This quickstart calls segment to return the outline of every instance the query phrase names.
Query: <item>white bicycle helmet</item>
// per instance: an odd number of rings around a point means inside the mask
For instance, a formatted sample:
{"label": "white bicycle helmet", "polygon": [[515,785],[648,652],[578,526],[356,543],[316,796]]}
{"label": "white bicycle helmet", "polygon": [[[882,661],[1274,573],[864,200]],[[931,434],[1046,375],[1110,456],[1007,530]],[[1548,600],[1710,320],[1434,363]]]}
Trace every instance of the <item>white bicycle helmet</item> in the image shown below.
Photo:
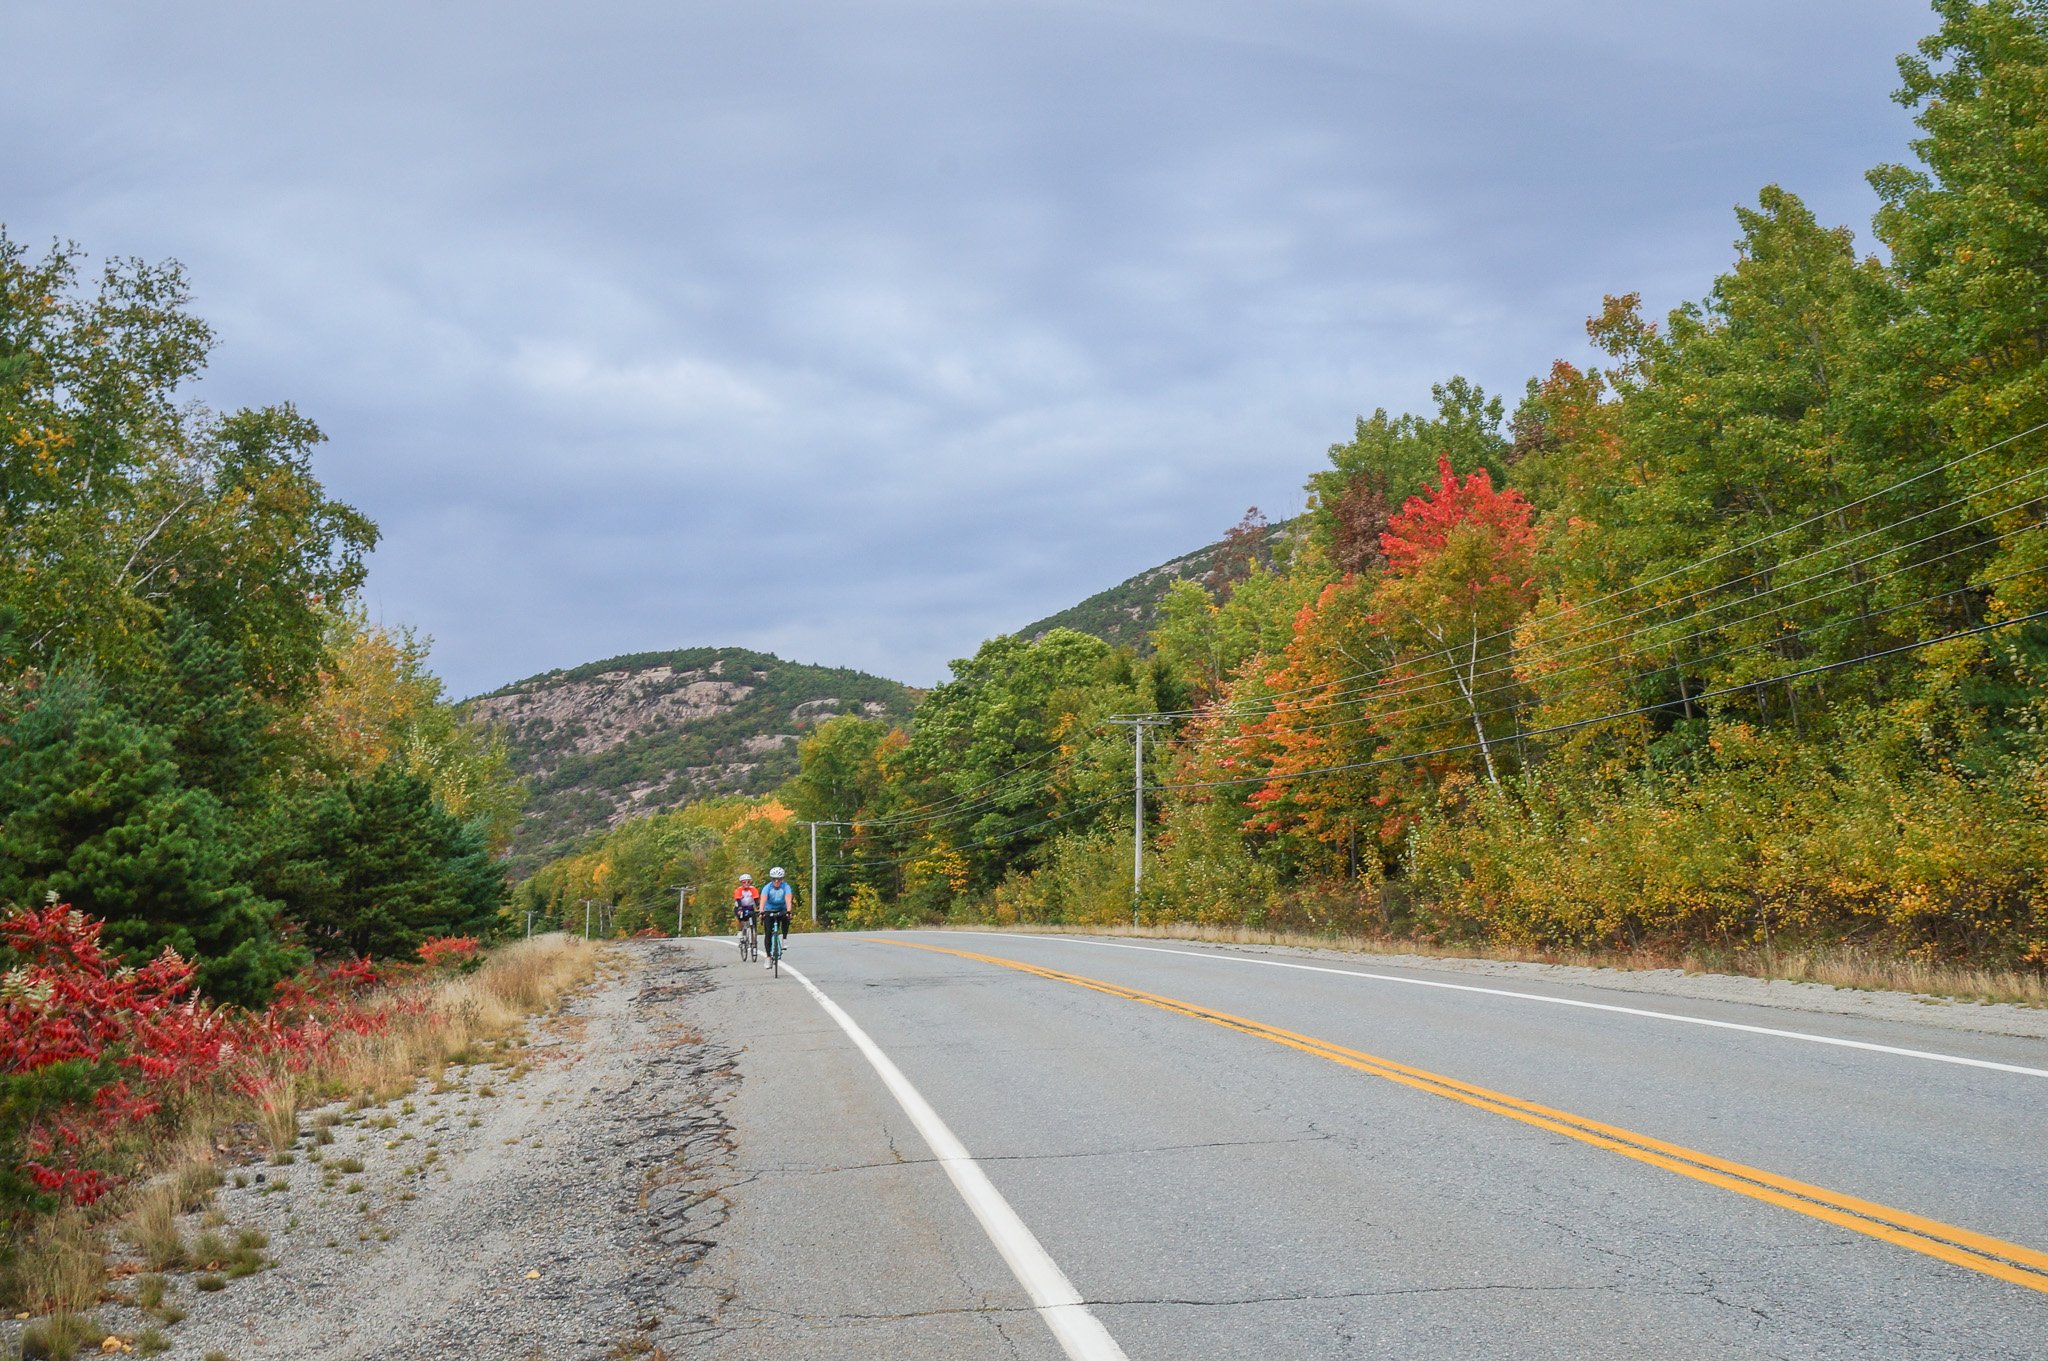
{"label": "white bicycle helmet", "polygon": [[750,873],[743,872],[738,877],[740,883],[752,883],[752,877]]}
{"label": "white bicycle helmet", "polygon": [[785,871],[780,867],[775,867],[770,870],[770,878],[780,879],[784,877]]}

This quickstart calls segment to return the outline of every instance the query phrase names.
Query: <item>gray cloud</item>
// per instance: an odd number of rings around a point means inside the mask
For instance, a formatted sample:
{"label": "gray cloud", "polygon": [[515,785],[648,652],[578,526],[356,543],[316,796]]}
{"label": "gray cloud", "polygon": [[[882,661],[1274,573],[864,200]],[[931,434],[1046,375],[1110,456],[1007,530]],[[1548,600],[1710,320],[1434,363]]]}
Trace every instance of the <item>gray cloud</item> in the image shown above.
{"label": "gray cloud", "polygon": [[331,433],[321,474],[384,526],[369,593],[380,613],[435,635],[437,663],[459,694],[617,651],[730,641],[929,683],[977,643],[1212,537],[1252,502],[1283,515],[1357,412],[1423,405],[1430,382],[1460,371],[1511,397],[1555,357],[1584,355],[1582,320],[1607,292],[1641,289],[1658,308],[1698,294],[1730,260],[1731,206],[1776,180],[1861,230],[1873,206],[1860,173],[1906,147],[1891,58],[1933,25],[1923,5],[1894,0],[1722,4],[1140,3],[93,5],[21,0],[10,9],[10,78],[0,89],[0,218],[18,240],[72,236],[95,252],[183,259],[222,344],[201,395],[218,407],[293,398]]}

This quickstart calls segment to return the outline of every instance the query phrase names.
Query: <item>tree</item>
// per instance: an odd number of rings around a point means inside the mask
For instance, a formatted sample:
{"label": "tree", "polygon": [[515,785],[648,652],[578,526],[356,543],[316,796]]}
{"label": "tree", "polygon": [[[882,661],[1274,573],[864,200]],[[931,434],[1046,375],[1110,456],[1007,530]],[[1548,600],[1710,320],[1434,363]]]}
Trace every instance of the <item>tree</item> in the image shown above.
{"label": "tree", "polygon": [[201,986],[212,996],[225,1001],[258,1002],[302,957],[281,944],[273,928],[276,908],[241,880],[243,865],[229,818],[213,794],[181,785],[170,741],[108,701],[93,680],[62,673],[35,687],[17,691],[0,738],[0,899],[33,906],[50,894],[106,922],[106,938],[126,959],[140,963],[168,947],[197,964]]}
{"label": "tree", "polygon": [[[928,693],[901,761],[912,780],[911,802],[931,809],[931,823],[944,829],[944,843],[961,849],[979,887],[992,882],[1004,865],[1029,858],[1051,830],[1050,818],[1082,811],[1072,806],[1062,809],[1057,760],[1066,743],[1080,734],[1075,715],[1092,686],[1119,665],[1108,643],[1068,629],[1052,629],[1036,641],[1003,635],[984,644],[972,658],[953,662],[953,678]],[[1127,657],[1121,664],[1127,677],[1131,668]]]}
{"label": "tree", "polygon": [[1204,584],[1218,600],[1227,599],[1238,582],[1248,576],[1255,566],[1264,561],[1269,527],[1267,518],[1253,505],[1238,522],[1226,531],[1218,546],[1210,571],[1205,575]]}
{"label": "tree", "polygon": [[1514,629],[1536,597],[1535,541],[1529,504],[1513,489],[1496,490],[1484,468],[1461,480],[1446,459],[1440,463],[1440,483],[1406,503],[1382,539],[1387,568],[1372,593],[1372,620],[1394,652],[1396,662],[1378,679],[1370,706],[1375,730],[1387,739],[1388,753],[1461,744],[1454,739],[1468,734],[1488,783],[1498,785],[1504,758],[1498,749],[1519,702],[1506,662]]}
{"label": "tree", "polygon": [[[1903,360],[1917,370],[1937,416],[1967,445],[1985,444],[2048,419],[2048,11],[2025,0],[1934,0],[1942,27],[1898,62],[1903,84],[1894,99],[1914,111],[1922,135],[1911,144],[1923,167],[1879,166],[1868,177],[1884,202],[1875,223],[1911,305],[1901,322]],[[2040,459],[2038,440],[1971,470],[1983,486]]]}
{"label": "tree", "polygon": [[1501,432],[1506,413],[1503,402],[1461,376],[1431,387],[1437,413],[1432,418],[1409,413],[1393,419],[1384,408],[1357,420],[1353,440],[1329,448],[1330,468],[1310,476],[1309,539],[1340,572],[1361,572],[1375,566],[1387,509],[1423,489],[1440,460],[1447,458],[1460,473],[1484,468],[1495,478],[1503,477],[1511,447]]}
{"label": "tree", "polygon": [[295,806],[284,805],[258,873],[260,880],[319,947],[369,956],[406,957],[429,936],[476,935],[494,926],[507,895],[502,873],[493,863],[482,826],[458,820],[438,805],[427,781],[387,762],[366,776],[351,777]]}

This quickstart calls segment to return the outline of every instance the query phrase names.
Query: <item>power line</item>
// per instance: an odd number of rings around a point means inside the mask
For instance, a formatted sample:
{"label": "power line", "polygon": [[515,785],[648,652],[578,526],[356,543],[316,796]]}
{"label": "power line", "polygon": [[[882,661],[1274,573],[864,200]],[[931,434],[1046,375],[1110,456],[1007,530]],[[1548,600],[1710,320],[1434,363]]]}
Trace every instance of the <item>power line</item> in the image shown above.
{"label": "power line", "polygon": [[[1626,662],[1626,656],[1618,651],[1611,657],[1603,655],[1542,675],[1539,681],[1521,679],[1519,665],[1512,662],[1473,672],[1466,680],[1475,682],[1483,678],[1508,674],[1516,678],[1473,691],[1468,695],[1449,696],[1387,711],[1370,712],[1322,723],[1287,727],[1289,734],[1328,730],[1384,721],[1462,702],[1469,704],[1478,699],[1522,689],[1539,689],[1539,684],[1589,670],[1606,662]],[[1986,548],[2048,527],[2048,522],[2036,521],[1993,537],[1904,565],[1864,581],[1853,582],[1702,629],[1661,642],[1674,651],[1674,660],[1668,665],[1655,668],[1658,672],[1676,666],[1675,649],[1680,644],[1730,630],[1774,615],[1787,614],[1803,607],[1850,590],[1867,589],[1906,573],[1928,567],[1952,557]],[[1983,589],[2041,570],[2037,568],[2011,573],[1985,581],[1961,585],[1911,602],[1911,606],[1892,606],[1846,618],[1835,623],[1802,626],[1801,633],[1885,616],[1904,608],[1930,603],[1972,589]],[[1364,703],[1367,696],[1386,699],[1419,692],[1431,687],[1418,683],[1412,684],[1404,681],[1399,688],[1361,690],[1349,699],[1352,704]],[[1766,639],[1691,659],[1692,665],[1768,645],[1779,639]],[[1187,739],[1198,746],[1238,740],[1244,735],[1241,729],[1234,733],[1220,732]],[[1540,703],[1549,703],[1591,687],[1577,687],[1560,693],[1539,693],[1535,697]],[[1660,624],[1628,633],[1618,638],[1601,642],[1616,645],[1666,625]],[[1306,706],[1254,716],[1264,718],[1308,711]],[[1568,656],[1602,644],[1588,643],[1556,655]],[[1833,573],[1829,571],[1789,584],[1798,585]],[[1444,669],[1422,674],[1426,677],[1452,674]],[[2034,501],[2048,501],[2048,495]]]}
{"label": "power line", "polygon": [[[2048,618],[2048,608],[2005,620],[1995,621],[1866,654],[1704,692],[1692,698],[1695,703],[1759,688],[1782,684],[1942,643]],[[1481,744],[1475,741],[1417,753],[1409,753],[1293,772],[1229,779],[1170,783],[1150,786],[1156,792],[1186,789],[1286,782],[1307,777],[1383,766],[1476,750]],[[1673,707],[1672,702],[1665,701],[1523,732],[1521,738],[1543,738],[1610,721],[1652,713]]]}
{"label": "power line", "polygon": [[[1945,472],[2006,445],[2048,429],[2046,421],[1859,498],[1703,558],[1571,606],[1575,613],[1703,568],[1790,533],[1840,515],[1938,473]],[[1784,568],[1993,493],[2044,471],[2040,466],[1987,488],[1979,489],[1923,511],[1731,579],[1692,591],[1674,601],[1650,604],[1610,620],[1596,621],[1560,638],[1641,616],[1650,610],[1667,608],[1763,574]],[[1303,686],[1268,694],[1260,704],[1323,688],[1318,686]],[[1391,666],[1364,670],[1331,683],[1342,684],[1384,674]],[[1204,712],[1200,710],[1158,711],[1152,717],[1191,717]],[[1476,642],[1489,642],[1514,633],[1513,627],[1483,635]],[[1272,704],[1271,709],[1285,708],[1285,704]]]}

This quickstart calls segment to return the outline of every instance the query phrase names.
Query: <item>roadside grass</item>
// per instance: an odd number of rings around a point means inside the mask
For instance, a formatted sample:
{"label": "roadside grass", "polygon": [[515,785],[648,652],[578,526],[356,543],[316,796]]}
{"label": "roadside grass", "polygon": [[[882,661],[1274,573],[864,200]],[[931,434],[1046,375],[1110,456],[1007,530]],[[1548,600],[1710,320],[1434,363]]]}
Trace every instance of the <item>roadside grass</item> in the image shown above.
{"label": "roadside grass", "polygon": [[[253,1143],[269,1151],[272,1163],[291,1162],[301,1138],[300,1113],[305,1107],[342,1101],[357,1109],[398,1097],[423,1078],[440,1081],[450,1063],[519,1062],[518,1032],[528,1017],[557,1008],[570,993],[595,978],[602,948],[563,934],[550,934],[506,945],[491,954],[471,973],[399,985],[386,994],[396,1005],[386,1026],[368,1035],[342,1034],[302,1072],[275,1067],[253,1096],[218,1090],[197,1095],[127,1150],[135,1169],[126,1186],[87,1211],[63,1210],[30,1221],[0,1258],[0,1298],[14,1309],[41,1315],[22,1334],[23,1355],[67,1355],[101,1336],[82,1315],[107,1295],[107,1240],[124,1242],[157,1283],[144,1288],[162,1302],[162,1272],[205,1270],[195,1288],[212,1291],[266,1266],[263,1235],[244,1230],[231,1244],[210,1228],[189,1242],[181,1232],[180,1217],[202,1208],[226,1179],[218,1164],[247,1157]],[[333,1140],[324,1115],[314,1120],[309,1147]]]}
{"label": "roadside grass", "polygon": [[48,1315],[32,1322],[23,1330],[20,1340],[20,1355],[27,1361],[67,1361],[83,1348],[103,1336],[96,1322],[90,1318],[67,1311]]}
{"label": "roadside grass", "polygon": [[2048,1008],[2048,975],[2016,970],[1974,967],[1896,958],[1850,946],[1824,946],[1783,950],[1693,950],[1662,952],[1645,948],[1622,951],[1547,950],[1495,945],[1457,945],[1409,938],[1280,930],[1242,926],[1167,923],[1132,926],[1019,924],[998,926],[963,924],[955,929],[1040,934],[1087,935],[1332,950],[1383,956],[1413,956],[1549,964],[1636,971],[1677,970],[1691,974],[1728,974],[1768,980],[1819,983],[1847,989],[1903,992],[1947,999]]}

